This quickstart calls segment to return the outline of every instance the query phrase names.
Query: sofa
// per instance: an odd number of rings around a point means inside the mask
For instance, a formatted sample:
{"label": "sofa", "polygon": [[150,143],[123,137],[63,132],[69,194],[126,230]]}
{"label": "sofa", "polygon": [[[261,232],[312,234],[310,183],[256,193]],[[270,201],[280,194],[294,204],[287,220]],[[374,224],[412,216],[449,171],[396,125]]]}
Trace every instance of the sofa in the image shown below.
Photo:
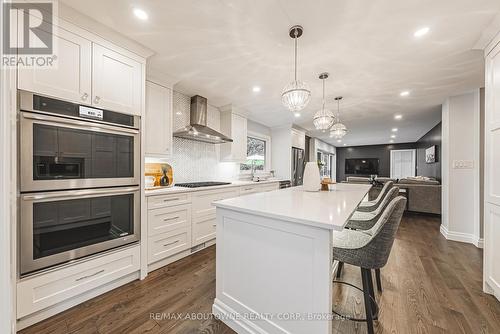
{"label": "sofa", "polygon": [[[399,187],[401,192],[407,197],[407,211],[434,214],[441,214],[441,186],[440,182],[434,179],[423,177],[411,177],[397,180],[384,177],[378,177],[376,180],[382,184],[388,181],[393,181],[395,185]],[[368,177],[350,177],[347,177],[347,183],[364,184],[369,184],[372,180]],[[369,200],[375,199],[378,195],[381,189],[381,187],[374,186],[368,194]]]}

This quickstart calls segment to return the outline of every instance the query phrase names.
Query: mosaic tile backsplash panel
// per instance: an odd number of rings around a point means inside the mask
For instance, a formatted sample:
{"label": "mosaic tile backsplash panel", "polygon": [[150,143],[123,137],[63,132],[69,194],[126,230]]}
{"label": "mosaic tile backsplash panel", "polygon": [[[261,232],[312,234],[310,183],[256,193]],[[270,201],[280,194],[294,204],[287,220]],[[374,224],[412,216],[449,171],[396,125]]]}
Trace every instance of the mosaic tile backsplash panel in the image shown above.
{"label": "mosaic tile backsplash panel", "polygon": [[[173,139],[173,153],[172,158],[167,160],[172,165],[174,173],[174,179],[176,183],[183,182],[216,180],[220,178],[219,157],[219,146],[175,137]],[[189,124],[190,112],[190,97],[181,93],[173,91],[173,108],[174,118],[173,127],[174,131],[183,127]],[[216,130],[220,130],[220,112],[217,108],[208,105],[207,125]]]}

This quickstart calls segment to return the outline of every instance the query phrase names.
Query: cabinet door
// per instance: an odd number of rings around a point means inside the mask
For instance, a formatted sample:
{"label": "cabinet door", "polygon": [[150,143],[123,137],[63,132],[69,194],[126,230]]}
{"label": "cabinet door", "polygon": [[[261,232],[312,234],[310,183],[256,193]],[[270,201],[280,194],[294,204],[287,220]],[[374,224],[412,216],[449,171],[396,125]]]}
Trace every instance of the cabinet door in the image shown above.
{"label": "cabinet door", "polygon": [[142,68],[141,63],[94,43],[93,47],[92,88],[92,103],[95,107],[127,113],[140,115],[141,111],[142,79]]}
{"label": "cabinet door", "polygon": [[145,150],[147,156],[167,157],[171,155],[172,143],[172,90],[148,81],[146,84],[146,126],[145,130],[146,140]]}
{"label": "cabinet door", "polygon": [[493,294],[498,300],[500,297],[500,252],[498,251],[500,242],[500,176],[498,172],[500,168],[500,153],[499,149],[500,145],[500,43],[486,56],[486,60],[485,115],[485,162],[484,183],[485,187],[484,200],[484,216],[485,220],[484,227],[484,276],[486,292]]}
{"label": "cabinet door", "polygon": [[243,117],[233,113],[232,118],[232,137],[233,141],[232,146],[233,159],[236,161],[246,162],[247,154],[247,119]]}
{"label": "cabinet door", "polygon": [[90,104],[91,84],[91,42],[81,37],[67,31],[61,28],[57,28],[54,33],[54,45],[58,45],[54,52],[57,57],[54,63],[54,67],[49,69],[47,68],[27,67],[25,68],[19,67],[18,74],[18,88],[21,89],[72,101],[83,104]]}

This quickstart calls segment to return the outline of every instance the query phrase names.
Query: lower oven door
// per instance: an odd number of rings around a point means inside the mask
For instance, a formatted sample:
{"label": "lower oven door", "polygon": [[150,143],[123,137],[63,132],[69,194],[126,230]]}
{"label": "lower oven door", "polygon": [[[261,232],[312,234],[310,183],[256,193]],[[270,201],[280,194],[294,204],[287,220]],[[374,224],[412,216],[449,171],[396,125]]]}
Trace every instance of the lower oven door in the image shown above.
{"label": "lower oven door", "polygon": [[60,191],[44,193],[22,194],[20,198],[20,264],[21,276],[26,274],[86,256],[138,241],[140,237],[140,187],[118,187],[87,190]]}

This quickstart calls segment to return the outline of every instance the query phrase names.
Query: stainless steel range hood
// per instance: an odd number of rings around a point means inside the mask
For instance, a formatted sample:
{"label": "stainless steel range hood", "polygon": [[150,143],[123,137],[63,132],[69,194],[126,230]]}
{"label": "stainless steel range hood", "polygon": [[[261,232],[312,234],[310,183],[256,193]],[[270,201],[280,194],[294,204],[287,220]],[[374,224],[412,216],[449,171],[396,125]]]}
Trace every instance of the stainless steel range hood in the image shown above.
{"label": "stainless steel range hood", "polygon": [[176,137],[198,141],[214,144],[218,144],[230,142],[234,142],[232,139],[217,131],[207,127],[207,99],[201,96],[198,95],[191,97],[190,118],[190,124],[184,128],[174,132],[173,136]]}

